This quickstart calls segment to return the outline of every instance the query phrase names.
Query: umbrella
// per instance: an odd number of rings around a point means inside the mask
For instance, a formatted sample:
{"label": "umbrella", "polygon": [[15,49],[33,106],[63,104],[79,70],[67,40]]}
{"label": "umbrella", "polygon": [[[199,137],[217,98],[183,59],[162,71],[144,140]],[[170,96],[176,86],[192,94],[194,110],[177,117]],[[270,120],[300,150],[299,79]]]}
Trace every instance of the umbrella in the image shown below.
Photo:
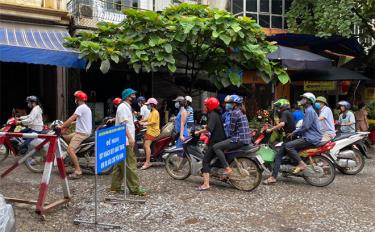
{"label": "umbrella", "polygon": [[268,54],[268,59],[273,60],[280,60],[282,65],[287,68],[295,70],[312,69],[329,69],[332,65],[331,60],[322,56],[303,50],[292,48],[282,46],[278,46],[278,50],[272,53]]}
{"label": "umbrella", "polygon": [[297,80],[322,81],[329,81],[350,80],[370,80],[370,79],[363,75],[357,72],[344,68],[333,67],[327,70],[303,70],[295,72],[291,77],[293,80]]}

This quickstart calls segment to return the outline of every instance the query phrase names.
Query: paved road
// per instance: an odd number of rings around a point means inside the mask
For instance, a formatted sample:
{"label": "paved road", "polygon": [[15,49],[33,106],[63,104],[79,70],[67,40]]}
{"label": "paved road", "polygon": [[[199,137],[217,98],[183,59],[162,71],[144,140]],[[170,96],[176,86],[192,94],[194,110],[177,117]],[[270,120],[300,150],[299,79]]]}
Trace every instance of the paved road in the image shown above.
{"label": "paved road", "polygon": [[[122,197],[122,195],[112,196],[107,191],[110,181],[110,176],[101,176],[98,181],[100,193],[99,221],[122,225],[121,231],[264,231],[375,231],[375,160],[366,160],[366,165],[363,171],[355,176],[346,176],[338,174],[335,181],[330,186],[322,188],[309,186],[301,179],[289,178],[283,179],[273,186],[259,186],[254,192],[242,192],[214,182],[211,190],[206,192],[196,192],[195,187],[200,183],[201,178],[196,177],[181,181],[174,180],[169,177],[162,166],[156,167],[143,171],[139,171],[143,185],[150,191],[146,204],[127,203],[111,204],[103,200],[107,197]],[[47,215],[47,222],[42,222],[29,206],[21,205],[16,206],[17,226],[17,231],[95,231],[92,227],[82,226],[76,226],[72,223],[75,218],[90,219],[94,213],[93,198],[93,176],[86,176],[82,179],[69,182],[73,193],[73,199],[67,208],[63,207],[53,211]],[[0,182],[0,193],[9,196],[32,199],[36,199],[41,175],[30,173],[26,168],[22,167]],[[49,202],[61,197],[61,189],[56,175],[49,191]],[[0,169],[4,168],[5,164],[1,164]],[[375,156],[374,149],[371,154]]]}

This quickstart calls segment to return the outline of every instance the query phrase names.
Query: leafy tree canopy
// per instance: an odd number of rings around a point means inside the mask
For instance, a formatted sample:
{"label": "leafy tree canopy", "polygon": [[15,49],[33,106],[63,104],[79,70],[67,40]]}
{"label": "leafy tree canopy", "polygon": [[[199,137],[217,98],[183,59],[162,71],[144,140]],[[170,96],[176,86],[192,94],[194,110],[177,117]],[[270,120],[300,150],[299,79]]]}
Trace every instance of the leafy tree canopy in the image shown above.
{"label": "leafy tree canopy", "polygon": [[111,62],[125,62],[138,73],[140,70],[148,72],[168,69],[172,73],[178,72],[184,74],[193,85],[196,81],[199,73],[204,72],[218,88],[226,87],[232,85],[240,86],[242,82],[238,70],[252,68],[257,70],[259,75],[267,82],[278,79],[282,83],[288,82],[289,78],[285,70],[277,64],[267,59],[267,54],[278,49],[274,44],[265,40],[265,35],[258,24],[252,19],[245,17],[237,18],[226,11],[211,9],[206,6],[183,4],[178,6],[171,6],[161,13],[131,9],[125,10],[126,19],[118,24],[102,22],[98,24],[98,30],[94,32],[82,32],[77,37],[67,38],[67,46],[79,49],[81,56],[88,60],[87,69],[91,66],[92,62],[101,61],[100,69],[104,73],[108,72]]}
{"label": "leafy tree canopy", "polygon": [[[353,29],[356,24],[361,30],[359,35],[364,46],[371,46],[371,39],[375,40],[375,30],[374,26],[371,22],[371,20],[375,19],[375,0],[294,0],[290,10],[288,13],[288,19],[287,19],[289,30],[293,32],[312,34],[324,37],[335,35],[340,35],[345,37],[349,37],[353,36]],[[375,58],[375,47],[373,46],[369,48],[367,61],[369,62]]]}

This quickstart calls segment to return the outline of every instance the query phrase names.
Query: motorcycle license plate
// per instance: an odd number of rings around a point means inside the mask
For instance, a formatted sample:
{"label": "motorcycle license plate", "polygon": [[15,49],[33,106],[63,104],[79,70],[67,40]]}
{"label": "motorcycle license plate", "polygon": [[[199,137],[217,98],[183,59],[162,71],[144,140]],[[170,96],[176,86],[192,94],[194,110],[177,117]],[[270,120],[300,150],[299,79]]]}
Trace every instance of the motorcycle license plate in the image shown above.
{"label": "motorcycle license plate", "polygon": [[256,157],[258,161],[260,164],[264,164],[264,162],[262,158],[260,157],[262,156],[257,155]]}

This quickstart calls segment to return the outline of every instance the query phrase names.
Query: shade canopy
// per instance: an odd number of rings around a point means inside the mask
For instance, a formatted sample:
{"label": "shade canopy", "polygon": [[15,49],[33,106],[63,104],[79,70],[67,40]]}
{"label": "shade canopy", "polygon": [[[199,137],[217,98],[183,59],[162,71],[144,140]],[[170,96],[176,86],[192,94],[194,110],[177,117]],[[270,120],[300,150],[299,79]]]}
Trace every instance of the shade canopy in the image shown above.
{"label": "shade canopy", "polygon": [[289,69],[295,70],[314,69],[328,69],[333,66],[331,60],[325,57],[303,50],[292,48],[282,46],[278,46],[278,49],[274,52],[267,55],[268,59],[273,60],[279,60],[283,66]]}
{"label": "shade canopy", "polygon": [[315,81],[330,81],[351,80],[371,80],[358,72],[355,72],[345,68],[341,68],[333,67],[333,68],[326,70],[304,70],[298,71],[295,73],[291,75],[292,80]]}
{"label": "shade canopy", "polygon": [[86,61],[79,58],[79,53],[69,48],[64,47],[65,39],[63,38],[70,36],[67,30],[63,28],[54,26],[42,26],[30,24],[26,24],[8,23],[0,22],[0,61],[9,62],[16,62],[36,64],[62,66],[72,68],[85,68]]}

